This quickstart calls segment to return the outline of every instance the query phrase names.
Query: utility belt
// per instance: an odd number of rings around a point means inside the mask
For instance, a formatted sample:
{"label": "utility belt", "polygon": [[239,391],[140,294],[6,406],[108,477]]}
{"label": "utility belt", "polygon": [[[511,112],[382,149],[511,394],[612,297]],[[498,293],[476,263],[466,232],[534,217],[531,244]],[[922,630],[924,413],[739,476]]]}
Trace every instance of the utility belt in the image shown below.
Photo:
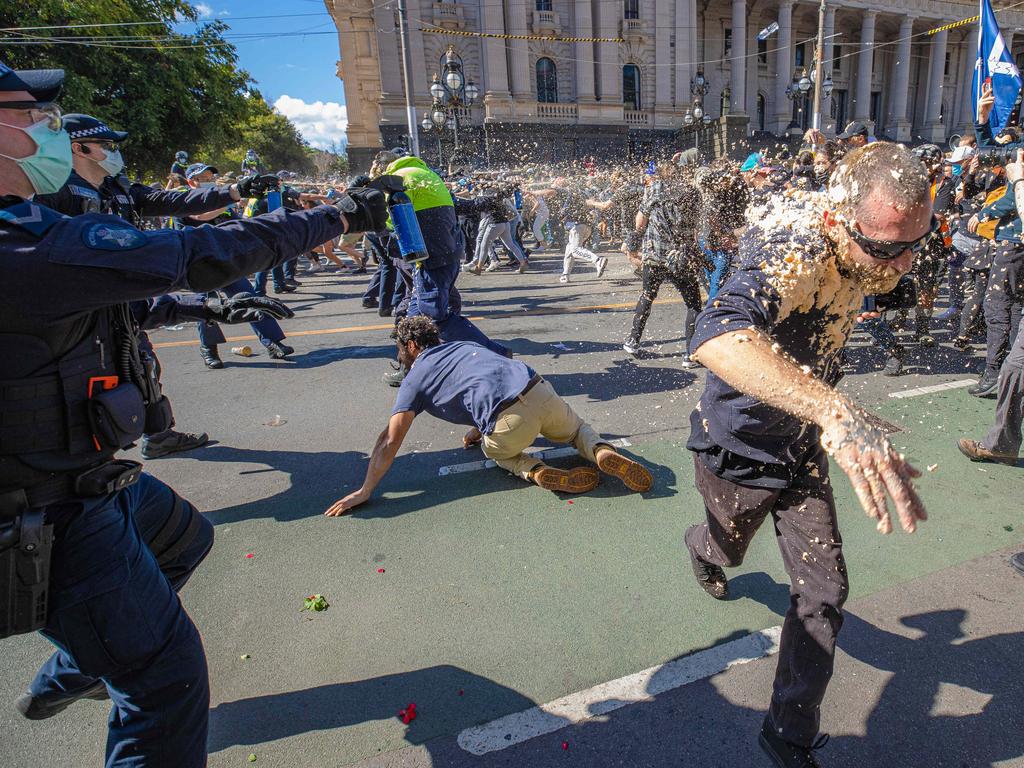
{"label": "utility belt", "polygon": [[104,496],[124,489],[135,483],[141,474],[142,464],[127,460],[113,460],[75,475],[62,475],[35,486],[0,493],[0,639],[41,629],[45,626],[48,613],[49,582],[54,525],[45,522],[43,510],[45,506],[75,498]]}

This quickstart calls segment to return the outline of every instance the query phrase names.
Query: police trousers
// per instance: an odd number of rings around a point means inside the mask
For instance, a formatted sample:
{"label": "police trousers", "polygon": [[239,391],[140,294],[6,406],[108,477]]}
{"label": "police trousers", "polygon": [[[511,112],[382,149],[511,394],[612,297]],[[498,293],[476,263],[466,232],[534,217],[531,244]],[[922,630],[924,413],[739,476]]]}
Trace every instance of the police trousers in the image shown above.
{"label": "police trousers", "polygon": [[583,458],[596,463],[595,450],[602,442],[596,432],[576,414],[568,404],[559,396],[548,382],[542,380],[501,412],[492,433],[483,437],[482,446],[483,453],[500,467],[528,481],[532,470],[544,465],[542,460],[523,453],[540,435],[554,442],[574,445]]}
{"label": "police trousers", "polygon": [[811,746],[819,729],[821,703],[832,674],[836,640],[843,620],[841,608],[848,594],[848,580],[832,491],[828,479],[828,460],[823,450],[817,446],[809,451],[793,485],[785,489],[742,486],[713,474],[695,454],[696,487],[705,501],[706,522],[688,528],[684,540],[691,554],[724,568],[741,565],[750,542],[767,517],[771,515],[778,544],[790,581],[790,604],[784,620],[773,693],[769,710],[773,723],[786,741]]}
{"label": "police trousers", "polygon": [[511,357],[511,353],[506,347],[491,340],[457,310],[453,310],[450,301],[452,289],[462,266],[457,259],[443,266],[430,269],[417,266],[412,269],[413,279],[413,290],[407,311],[409,317],[424,315],[430,317],[437,324],[442,342],[467,341],[475,342],[507,357]]}
{"label": "police trousers", "polygon": [[106,768],[201,768],[206,765],[209,689],[206,658],[199,634],[176,594],[213,546],[213,526],[165,484],[144,472],[136,484],[110,496],[51,505],[45,509],[46,520],[55,525],[51,572],[50,611],[43,633],[58,649],[43,665],[29,687],[33,694],[59,699],[62,694],[74,695],[103,679],[112,702],[106,750]]}
{"label": "police trousers", "polygon": [[984,316],[987,328],[986,337],[986,375],[993,377],[997,375],[1018,330],[1024,298],[1024,243],[1002,242],[993,249],[993,262],[990,270],[984,302]]}

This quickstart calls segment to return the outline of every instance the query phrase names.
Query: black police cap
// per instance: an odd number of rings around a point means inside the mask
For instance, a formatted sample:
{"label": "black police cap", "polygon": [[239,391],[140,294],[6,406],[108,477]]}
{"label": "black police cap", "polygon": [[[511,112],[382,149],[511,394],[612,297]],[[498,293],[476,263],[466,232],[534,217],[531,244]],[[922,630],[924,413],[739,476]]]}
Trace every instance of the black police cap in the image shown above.
{"label": "black police cap", "polygon": [[33,102],[40,104],[54,101],[60,93],[64,79],[64,71],[59,69],[49,70],[14,70],[0,61],[0,92],[26,92],[30,95]]}
{"label": "black police cap", "polygon": [[63,125],[72,141],[107,141],[122,142],[129,136],[127,132],[113,130],[100,120],[89,115],[77,113],[63,115]]}

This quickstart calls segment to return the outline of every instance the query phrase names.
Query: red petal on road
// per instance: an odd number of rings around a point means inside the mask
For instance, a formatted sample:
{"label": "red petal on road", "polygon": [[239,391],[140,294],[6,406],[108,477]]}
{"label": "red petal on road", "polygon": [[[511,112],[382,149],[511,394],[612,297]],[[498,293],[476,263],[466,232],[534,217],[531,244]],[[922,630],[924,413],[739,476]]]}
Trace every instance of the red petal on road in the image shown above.
{"label": "red petal on road", "polygon": [[250,559],[254,558],[254,553],[248,553],[244,556],[248,559]]}
{"label": "red petal on road", "polygon": [[377,571],[377,573],[385,573],[385,569],[383,568],[378,568]]}
{"label": "red petal on road", "polygon": [[561,746],[563,750],[567,750],[569,749],[569,745],[567,741],[563,741]]}
{"label": "red petal on road", "polygon": [[568,500],[567,503],[570,504],[574,504],[574,501],[572,500]]}

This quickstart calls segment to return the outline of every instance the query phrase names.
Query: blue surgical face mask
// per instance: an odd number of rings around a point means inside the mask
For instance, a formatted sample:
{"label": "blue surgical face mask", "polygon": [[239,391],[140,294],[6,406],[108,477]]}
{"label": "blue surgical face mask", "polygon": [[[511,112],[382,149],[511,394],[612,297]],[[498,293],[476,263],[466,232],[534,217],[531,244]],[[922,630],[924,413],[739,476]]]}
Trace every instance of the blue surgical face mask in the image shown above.
{"label": "blue surgical face mask", "polygon": [[954,177],[962,175],[962,164],[953,164],[951,172]]}
{"label": "blue surgical face mask", "polygon": [[111,177],[116,176],[123,170],[124,166],[123,158],[119,149],[117,149],[106,152],[106,156],[103,160],[97,161],[99,166]]}
{"label": "blue surgical face mask", "polygon": [[71,142],[68,133],[62,129],[54,131],[50,126],[47,118],[28,127],[15,126],[5,123],[0,124],[26,133],[37,146],[35,153],[26,157],[18,158],[2,154],[0,156],[15,161],[26,176],[37,194],[51,194],[60,190],[70,176],[73,167],[72,160]]}

